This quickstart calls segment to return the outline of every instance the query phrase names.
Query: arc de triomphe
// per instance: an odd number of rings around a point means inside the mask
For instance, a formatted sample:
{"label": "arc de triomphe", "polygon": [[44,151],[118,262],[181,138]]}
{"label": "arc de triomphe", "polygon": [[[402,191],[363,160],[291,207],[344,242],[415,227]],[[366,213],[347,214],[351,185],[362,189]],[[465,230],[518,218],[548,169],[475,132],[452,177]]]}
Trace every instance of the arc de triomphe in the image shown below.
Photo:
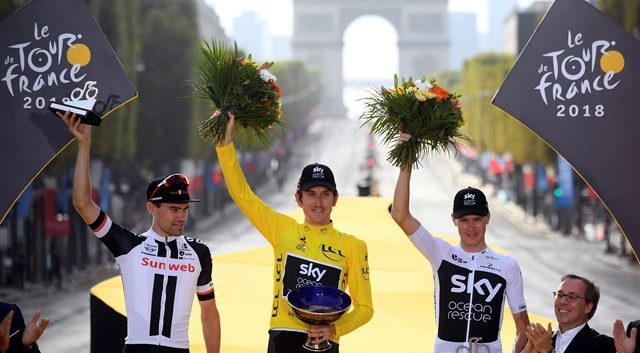
{"label": "arc de triomphe", "polygon": [[294,57],[319,68],[324,85],[322,101],[320,107],[321,113],[332,116],[344,116],[346,110],[342,98],[343,85],[342,64],[343,36],[346,29],[354,20],[365,15],[377,15],[389,21],[395,28],[398,34],[399,76],[418,78],[426,73],[446,69],[449,57],[448,15],[447,10],[448,0],[293,0],[294,18],[293,43]]}

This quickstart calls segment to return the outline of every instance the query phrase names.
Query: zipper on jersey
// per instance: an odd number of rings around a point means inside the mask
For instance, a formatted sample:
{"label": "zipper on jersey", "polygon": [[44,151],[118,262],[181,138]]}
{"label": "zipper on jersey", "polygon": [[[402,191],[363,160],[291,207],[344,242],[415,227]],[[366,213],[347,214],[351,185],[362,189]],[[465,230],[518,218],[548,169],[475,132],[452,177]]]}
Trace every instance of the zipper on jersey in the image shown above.
{"label": "zipper on jersey", "polygon": [[161,302],[161,308],[159,330],[159,334],[158,345],[162,346],[163,335],[164,327],[164,320],[166,308],[167,293],[167,289],[169,280],[169,260],[171,257],[169,252],[171,251],[168,245],[168,237],[164,237],[165,255],[164,261],[166,264],[164,268],[164,274],[162,295]]}
{"label": "zipper on jersey", "polygon": [[[472,315],[473,306],[474,286],[475,280],[476,262],[476,258],[475,254],[472,254],[470,264],[471,270],[468,281],[467,289],[468,291],[470,286],[469,306],[468,315],[466,332],[465,337],[465,342],[469,342],[470,334],[470,328],[473,316]],[[469,347],[470,349],[473,347]]]}

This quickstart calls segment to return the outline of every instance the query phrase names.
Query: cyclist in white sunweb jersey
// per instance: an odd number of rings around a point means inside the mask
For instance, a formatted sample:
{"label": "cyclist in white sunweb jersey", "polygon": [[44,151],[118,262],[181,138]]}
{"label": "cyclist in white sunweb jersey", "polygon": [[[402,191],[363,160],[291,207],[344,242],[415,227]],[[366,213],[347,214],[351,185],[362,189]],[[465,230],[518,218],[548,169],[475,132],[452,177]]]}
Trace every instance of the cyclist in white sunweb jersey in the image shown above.
{"label": "cyclist in white sunweb jersey", "polygon": [[194,295],[198,295],[205,344],[208,353],[220,353],[220,318],[216,304],[212,279],[212,263],[210,250],[203,242],[183,235],[184,227],[188,214],[189,204],[198,200],[191,199],[188,190],[188,180],[183,174],[174,174],[154,179],[147,187],[147,210],[152,216],[152,226],[147,232],[137,235],[112,222],[108,215],[95,204],[91,197],[91,185],[89,167],[90,160],[91,126],[82,124],[73,114],[59,114],[79,143],[73,182],[73,201],[76,209],[98,238],[113,254],[120,269],[123,283],[127,316],[127,334],[123,353],[189,353],[188,326]]}

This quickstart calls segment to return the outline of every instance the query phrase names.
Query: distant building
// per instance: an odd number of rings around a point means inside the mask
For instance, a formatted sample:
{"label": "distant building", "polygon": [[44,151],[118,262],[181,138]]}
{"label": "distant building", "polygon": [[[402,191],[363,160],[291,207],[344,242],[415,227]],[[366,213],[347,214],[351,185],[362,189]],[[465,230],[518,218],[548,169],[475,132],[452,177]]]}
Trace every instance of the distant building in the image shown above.
{"label": "distant building", "polygon": [[218,40],[228,41],[228,38],[220,23],[219,17],[213,8],[206,4],[205,0],[196,0],[198,17],[198,25],[201,38],[207,41],[211,41],[212,37]]}
{"label": "distant building", "polygon": [[449,68],[455,70],[461,69],[465,59],[477,54],[480,50],[478,43],[479,39],[477,28],[476,14],[469,12],[453,12],[449,14],[449,36],[450,40],[449,55]]}
{"label": "distant building", "polygon": [[514,9],[507,18],[504,24],[503,35],[505,46],[505,52],[517,56],[523,49],[544,15],[551,5],[551,1],[543,0],[538,0],[522,11]]}
{"label": "distant building", "polygon": [[254,60],[260,61],[263,60],[267,60],[271,57],[269,44],[270,42],[270,36],[267,24],[255,11],[245,11],[238,17],[233,20],[233,32],[232,36],[237,43],[239,47],[252,54]]}
{"label": "distant building", "polygon": [[273,36],[270,41],[272,45],[271,46],[270,51],[269,60],[289,60],[293,58],[292,39],[290,36]]}
{"label": "distant building", "polygon": [[505,50],[503,43],[503,31],[504,23],[509,14],[516,8],[516,0],[488,0],[488,27],[487,32],[481,35],[480,46],[480,51],[487,51],[504,52]]}

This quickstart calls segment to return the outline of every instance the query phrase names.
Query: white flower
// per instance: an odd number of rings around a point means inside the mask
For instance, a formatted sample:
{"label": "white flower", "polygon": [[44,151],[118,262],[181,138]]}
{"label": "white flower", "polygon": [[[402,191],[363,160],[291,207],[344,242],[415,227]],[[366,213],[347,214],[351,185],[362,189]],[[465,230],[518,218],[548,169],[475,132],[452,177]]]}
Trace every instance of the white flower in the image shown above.
{"label": "white flower", "polygon": [[261,69],[259,72],[259,74],[262,80],[266,82],[272,81],[276,81],[277,80],[276,76],[272,74],[268,71],[265,69]]}
{"label": "white flower", "polygon": [[426,82],[420,81],[416,81],[415,83],[416,87],[417,87],[421,90],[427,90],[430,88],[432,88],[432,85],[427,80]]}

